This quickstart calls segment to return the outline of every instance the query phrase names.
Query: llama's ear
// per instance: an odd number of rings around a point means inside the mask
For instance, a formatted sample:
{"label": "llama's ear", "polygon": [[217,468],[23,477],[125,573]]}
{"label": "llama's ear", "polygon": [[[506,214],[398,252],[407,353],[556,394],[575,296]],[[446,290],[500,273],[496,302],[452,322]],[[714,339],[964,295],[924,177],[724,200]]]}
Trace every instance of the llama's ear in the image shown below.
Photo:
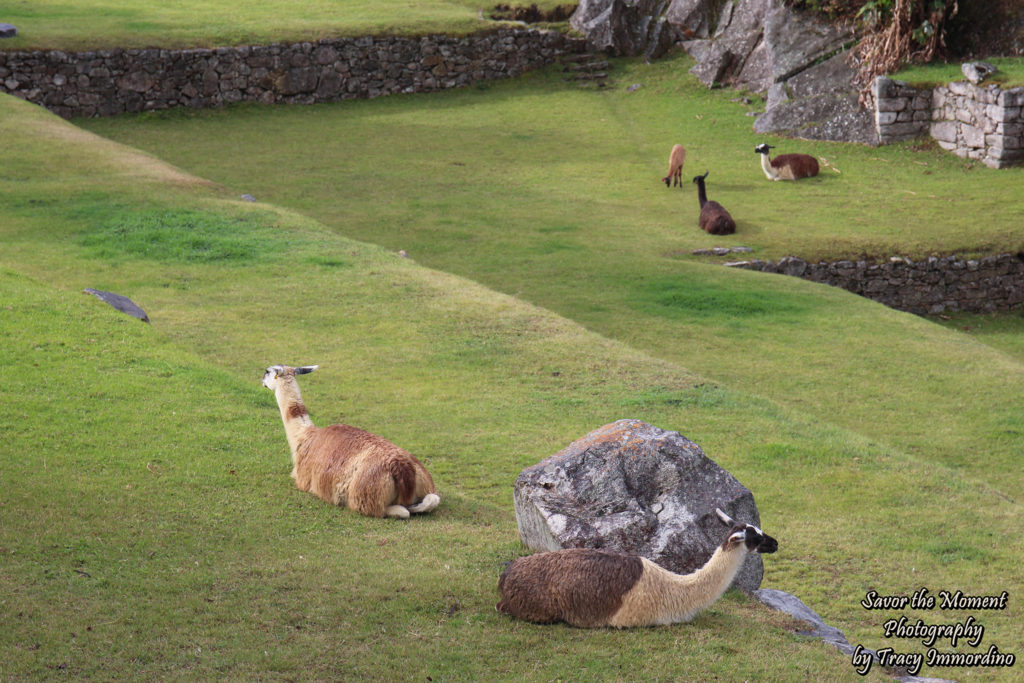
{"label": "llama's ear", "polygon": [[727,525],[732,526],[736,524],[733,519],[720,509],[716,508],[715,512],[721,521]]}
{"label": "llama's ear", "polygon": [[307,374],[313,372],[320,366],[316,365],[311,366],[304,366],[295,368],[294,372],[296,375],[303,374]]}

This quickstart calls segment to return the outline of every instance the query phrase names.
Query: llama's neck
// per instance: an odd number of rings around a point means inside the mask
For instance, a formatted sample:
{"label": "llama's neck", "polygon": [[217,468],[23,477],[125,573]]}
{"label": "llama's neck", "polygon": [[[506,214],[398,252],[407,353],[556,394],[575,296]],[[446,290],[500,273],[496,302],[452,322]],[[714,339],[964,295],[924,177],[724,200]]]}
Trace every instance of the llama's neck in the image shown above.
{"label": "llama's neck", "polygon": [[760,153],[762,170],[766,175],[768,179],[774,180],[778,179],[778,171],[772,166],[769,158],[769,154],[765,153],[761,155]]}
{"label": "llama's neck", "polygon": [[275,394],[281,414],[290,448],[294,459],[297,449],[305,439],[310,428],[314,427],[302,399],[298,385],[293,379],[290,381],[278,382],[275,389]]}
{"label": "llama's neck", "polygon": [[728,589],[748,554],[743,545],[739,544],[728,549],[719,546],[705,565],[695,572],[685,575],[670,574],[667,599],[663,607],[663,623],[686,621],[715,602]]}
{"label": "llama's neck", "polygon": [[702,209],[707,201],[706,190],[704,181],[702,178],[698,178],[697,182],[698,188],[698,192],[699,204]]}

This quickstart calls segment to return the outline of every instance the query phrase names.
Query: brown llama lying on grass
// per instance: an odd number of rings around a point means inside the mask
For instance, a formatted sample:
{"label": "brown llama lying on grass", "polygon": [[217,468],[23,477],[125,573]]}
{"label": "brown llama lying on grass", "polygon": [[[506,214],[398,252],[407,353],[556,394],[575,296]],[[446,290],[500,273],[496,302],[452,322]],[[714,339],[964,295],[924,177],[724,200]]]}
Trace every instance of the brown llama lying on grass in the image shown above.
{"label": "brown llama lying on grass", "polygon": [[597,549],[579,548],[540,553],[520,558],[511,563],[499,578],[498,587],[501,597],[497,610],[517,618],[539,623],[565,622],[576,627],[624,627],[662,625],[688,621],[715,602],[731,584],[748,553],[774,553],[778,542],[753,525],[736,522],[718,508],[715,513],[730,529],[728,535],[704,566],[691,574],[677,575],[640,556]]}
{"label": "brown llama lying on grass", "polygon": [[729,213],[721,204],[707,199],[705,181],[709,171],[704,174],[693,178],[693,182],[698,185],[698,196],[700,209],[699,222],[701,229],[710,234],[719,235],[733,234],[736,230],[735,222]]}
{"label": "brown llama lying on grass", "polygon": [[293,459],[292,477],[300,490],[309,492],[332,504],[346,507],[367,516],[380,517],[408,518],[411,513],[426,513],[440,505],[440,499],[430,474],[412,454],[381,437],[351,426],[337,424],[319,429],[313,424],[304,405],[295,376],[312,372],[318,365],[293,368],[282,364],[266,368],[261,384],[275,392]]}

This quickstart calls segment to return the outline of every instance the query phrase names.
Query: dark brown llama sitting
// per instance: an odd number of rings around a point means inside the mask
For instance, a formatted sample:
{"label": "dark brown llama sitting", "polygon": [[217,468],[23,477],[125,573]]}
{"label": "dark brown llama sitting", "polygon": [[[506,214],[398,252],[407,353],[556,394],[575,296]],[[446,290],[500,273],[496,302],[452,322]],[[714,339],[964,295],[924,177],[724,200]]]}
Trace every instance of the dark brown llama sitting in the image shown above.
{"label": "dark brown llama sitting", "polygon": [[707,199],[705,183],[708,172],[704,174],[693,178],[693,182],[698,185],[699,203],[701,210],[699,218],[699,224],[702,230],[714,235],[726,235],[735,233],[736,229],[735,222],[729,213],[721,204]]}

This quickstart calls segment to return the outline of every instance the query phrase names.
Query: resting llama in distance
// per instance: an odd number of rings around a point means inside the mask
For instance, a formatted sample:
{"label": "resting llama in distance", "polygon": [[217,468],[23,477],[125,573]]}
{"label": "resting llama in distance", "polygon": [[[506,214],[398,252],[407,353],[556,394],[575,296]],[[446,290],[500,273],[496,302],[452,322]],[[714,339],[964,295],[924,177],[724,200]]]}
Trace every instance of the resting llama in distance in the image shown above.
{"label": "resting llama in distance", "polygon": [[667,176],[662,179],[667,187],[671,187],[673,183],[677,186],[682,186],[682,168],[685,162],[686,152],[685,148],[681,144],[677,144],[672,147],[669,162],[669,171]]}
{"label": "resting llama in distance", "polygon": [[810,155],[794,153],[779,155],[773,159],[769,157],[770,149],[775,148],[763,142],[755,148],[755,153],[761,154],[761,167],[768,179],[773,180],[794,180],[816,176],[819,172],[819,164],[816,158]]}
{"label": "resting llama in distance", "polygon": [[597,549],[578,548],[539,553],[517,559],[502,573],[497,586],[501,595],[497,610],[518,618],[539,623],[565,622],[576,627],[624,627],[662,625],[688,621],[715,602],[728,588],[749,553],[774,553],[778,546],[777,541],[755,526],[736,522],[717,508],[718,518],[731,527],[728,535],[704,566],[691,574],[675,574],[640,556]]}
{"label": "resting llama in distance", "polygon": [[316,495],[325,501],[354,510],[364,515],[378,517],[408,518],[411,513],[426,513],[437,507],[441,501],[430,474],[413,455],[383,438],[349,425],[335,425],[319,428],[312,423],[302,399],[295,376],[317,370],[317,365],[293,368],[285,365],[274,365],[266,369],[261,384],[275,392],[293,459],[292,477],[299,489]]}
{"label": "resting llama in distance", "polygon": [[719,235],[733,234],[736,230],[735,222],[727,210],[718,202],[707,200],[705,180],[710,172],[704,174],[693,178],[693,182],[698,185],[698,196],[700,209],[699,222],[701,229],[710,234]]}

